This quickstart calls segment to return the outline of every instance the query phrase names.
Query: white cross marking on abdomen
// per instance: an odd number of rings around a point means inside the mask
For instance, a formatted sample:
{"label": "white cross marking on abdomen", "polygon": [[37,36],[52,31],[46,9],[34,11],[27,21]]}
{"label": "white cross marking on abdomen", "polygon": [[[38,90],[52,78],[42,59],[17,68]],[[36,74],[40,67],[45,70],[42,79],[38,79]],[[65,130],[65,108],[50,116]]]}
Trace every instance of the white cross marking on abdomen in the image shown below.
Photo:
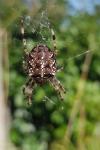
{"label": "white cross marking on abdomen", "polygon": [[41,75],[42,79],[44,75],[44,68],[45,62],[44,61],[45,53],[42,51],[41,64]]}

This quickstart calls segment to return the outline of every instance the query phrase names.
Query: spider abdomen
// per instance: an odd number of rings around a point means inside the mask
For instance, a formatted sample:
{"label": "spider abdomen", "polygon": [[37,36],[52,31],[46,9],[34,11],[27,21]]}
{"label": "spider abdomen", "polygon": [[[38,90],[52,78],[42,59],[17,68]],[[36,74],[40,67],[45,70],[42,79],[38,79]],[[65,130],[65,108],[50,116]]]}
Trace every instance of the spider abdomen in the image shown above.
{"label": "spider abdomen", "polygon": [[50,76],[54,76],[56,72],[57,68],[56,70],[56,63],[55,56],[54,52],[50,50],[47,46],[43,45],[39,45],[34,48],[32,50],[29,54],[29,56],[27,60],[26,59],[28,66],[28,75],[32,77],[44,80],[50,77]]}

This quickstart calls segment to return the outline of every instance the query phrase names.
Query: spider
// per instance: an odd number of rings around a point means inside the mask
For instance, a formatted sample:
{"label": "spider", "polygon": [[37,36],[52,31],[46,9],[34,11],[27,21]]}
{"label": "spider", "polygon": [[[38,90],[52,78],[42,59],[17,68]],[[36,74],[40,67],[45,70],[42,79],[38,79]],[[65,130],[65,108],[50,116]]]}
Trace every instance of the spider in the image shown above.
{"label": "spider", "polygon": [[35,85],[37,84],[41,86],[47,82],[48,82],[52,85],[59,95],[62,101],[63,99],[63,94],[67,92],[65,90],[64,88],[61,84],[59,80],[57,80],[56,75],[57,71],[60,71],[57,69],[56,60],[56,39],[54,31],[52,28],[50,28],[52,36],[53,42],[53,49],[50,49],[47,45],[41,44],[39,44],[32,48],[33,49],[29,52],[28,53],[27,47],[27,43],[25,38],[24,21],[25,20],[21,19],[21,31],[23,44],[24,52],[24,57],[23,66],[24,70],[26,73],[28,77],[28,79],[26,83],[23,88],[23,92],[28,101],[29,104],[32,104],[32,97]]}

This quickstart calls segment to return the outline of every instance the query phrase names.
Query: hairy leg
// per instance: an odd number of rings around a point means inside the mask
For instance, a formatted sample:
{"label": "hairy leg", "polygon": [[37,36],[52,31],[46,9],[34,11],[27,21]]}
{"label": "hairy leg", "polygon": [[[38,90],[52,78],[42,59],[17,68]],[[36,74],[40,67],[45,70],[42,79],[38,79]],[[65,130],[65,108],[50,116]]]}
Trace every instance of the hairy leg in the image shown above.
{"label": "hairy leg", "polygon": [[65,99],[63,98],[63,94],[67,93],[66,92],[64,88],[60,82],[60,81],[55,78],[55,77],[53,77],[49,79],[49,81],[54,88],[60,96],[61,100]]}
{"label": "hairy leg", "polygon": [[50,27],[52,37],[53,43],[53,48],[56,55],[58,54],[58,51],[56,45],[56,38],[55,33],[53,29],[53,28]]}
{"label": "hairy leg", "polygon": [[28,104],[31,105],[32,103],[32,96],[33,90],[35,83],[33,79],[31,78],[30,77],[26,83],[23,88],[23,92],[25,96],[25,100],[26,98],[28,100]]}

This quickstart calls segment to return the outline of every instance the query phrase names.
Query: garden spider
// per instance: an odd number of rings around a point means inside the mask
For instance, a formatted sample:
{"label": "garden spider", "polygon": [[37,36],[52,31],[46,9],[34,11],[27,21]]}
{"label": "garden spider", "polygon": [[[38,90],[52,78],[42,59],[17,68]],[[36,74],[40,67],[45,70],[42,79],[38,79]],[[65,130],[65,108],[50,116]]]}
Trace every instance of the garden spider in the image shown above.
{"label": "garden spider", "polygon": [[60,96],[61,100],[63,100],[63,95],[66,91],[65,90],[61,84],[59,80],[57,80],[55,76],[57,71],[58,71],[56,64],[56,44],[55,40],[56,38],[54,32],[52,28],[50,29],[51,31],[53,42],[53,49],[48,48],[48,46],[41,44],[36,45],[30,52],[28,52],[27,47],[26,38],[25,40],[24,31],[24,21],[25,20],[21,19],[21,31],[23,44],[24,50],[24,59],[23,63],[24,69],[28,76],[28,80],[24,86],[23,91],[24,94],[28,100],[28,103],[31,104],[32,102],[32,96],[35,84],[41,85],[41,86],[48,81],[54,88]]}

